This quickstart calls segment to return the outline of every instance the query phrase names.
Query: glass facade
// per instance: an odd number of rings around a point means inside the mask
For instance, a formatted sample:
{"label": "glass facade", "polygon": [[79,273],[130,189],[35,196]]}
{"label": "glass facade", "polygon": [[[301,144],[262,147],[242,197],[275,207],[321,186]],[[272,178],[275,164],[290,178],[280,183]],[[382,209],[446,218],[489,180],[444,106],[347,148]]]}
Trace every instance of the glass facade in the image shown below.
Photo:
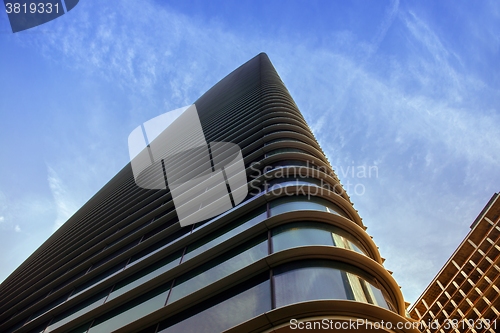
{"label": "glass facade", "polygon": [[272,241],[273,251],[276,252],[283,250],[300,246],[322,245],[331,246],[335,246],[355,251],[362,254],[367,255],[366,251],[361,250],[362,247],[357,240],[346,232],[339,228],[326,223],[310,222],[295,222],[278,226],[272,230]]}
{"label": "glass facade", "polygon": [[309,260],[305,261],[295,262],[281,266],[273,271],[274,275],[276,298],[276,307],[280,307],[295,303],[308,301],[329,299],[338,300],[349,300],[373,304],[389,309],[393,309],[391,302],[386,299],[381,289],[368,282],[362,277],[352,272],[357,272],[365,276],[368,274],[359,271],[359,269],[348,264],[325,260]]}

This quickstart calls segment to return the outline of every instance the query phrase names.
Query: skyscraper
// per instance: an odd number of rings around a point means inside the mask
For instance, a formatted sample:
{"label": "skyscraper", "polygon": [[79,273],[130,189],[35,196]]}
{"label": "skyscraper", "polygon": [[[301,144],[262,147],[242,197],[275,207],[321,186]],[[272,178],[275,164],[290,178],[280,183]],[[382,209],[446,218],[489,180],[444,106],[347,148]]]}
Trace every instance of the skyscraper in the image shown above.
{"label": "skyscraper", "polygon": [[[362,332],[379,327],[398,332],[417,332],[405,316],[405,304],[401,291],[389,272],[383,266],[380,254],[301,114],[266,55],[260,54],[228,75],[195,102],[206,142],[231,142],[241,146],[248,180],[248,196],[237,206],[211,219],[184,227],[180,226],[169,189],[146,190],[136,185],[130,164],[126,166],[0,285],[0,332],[222,332],[280,332],[308,327],[351,328],[354,322]],[[154,171],[144,176],[141,183],[166,181]]]}
{"label": "skyscraper", "polygon": [[424,323],[423,331],[427,333],[436,332],[483,332],[496,333],[500,327],[500,268],[498,261],[500,250],[500,195],[495,193],[473,223],[468,234],[427,288],[411,308],[410,313],[414,318]]}

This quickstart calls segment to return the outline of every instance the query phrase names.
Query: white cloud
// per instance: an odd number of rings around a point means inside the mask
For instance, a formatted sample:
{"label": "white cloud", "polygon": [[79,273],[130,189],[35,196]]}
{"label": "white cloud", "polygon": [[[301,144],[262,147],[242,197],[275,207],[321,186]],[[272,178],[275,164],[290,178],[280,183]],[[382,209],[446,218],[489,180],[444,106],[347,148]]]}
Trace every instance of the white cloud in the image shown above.
{"label": "white cloud", "polygon": [[21,232],[21,229],[19,225],[16,225],[14,229],[16,233],[17,232]]}
{"label": "white cloud", "polygon": [[4,222],[5,219],[4,216],[0,216],[0,223]]}
{"label": "white cloud", "polygon": [[72,199],[66,188],[56,172],[50,167],[48,167],[48,181],[49,185],[55,204],[57,215],[56,219],[54,223],[54,230],[56,230],[70,218],[76,211],[80,207]]}

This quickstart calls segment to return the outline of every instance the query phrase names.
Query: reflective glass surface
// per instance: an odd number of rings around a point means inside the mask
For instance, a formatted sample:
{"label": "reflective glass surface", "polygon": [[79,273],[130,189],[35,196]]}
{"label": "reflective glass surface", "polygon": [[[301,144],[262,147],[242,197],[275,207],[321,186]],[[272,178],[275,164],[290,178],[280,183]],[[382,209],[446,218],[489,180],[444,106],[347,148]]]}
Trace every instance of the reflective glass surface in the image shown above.
{"label": "reflective glass surface", "polygon": [[272,216],[291,211],[304,210],[316,210],[329,212],[338,215],[342,216],[347,217],[347,216],[340,207],[333,203],[325,199],[317,197],[311,196],[303,196],[294,195],[290,196],[281,197],[277,199],[272,201],[270,205],[271,209],[271,216]]}
{"label": "reflective glass surface", "polygon": [[188,246],[183,258],[183,262],[221,243],[239,233],[259,223],[267,218],[267,213],[265,207],[260,207],[248,215],[241,218],[227,226],[209,234],[208,236]]}
{"label": "reflective glass surface", "polygon": [[366,255],[360,248],[353,243],[356,242],[355,238],[343,230],[334,226],[325,223],[313,222],[295,222],[292,223],[281,225],[273,229],[272,232],[273,252],[275,252],[299,246],[318,245],[323,245],[334,246],[356,251],[357,252]]}
{"label": "reflective glass surface", "polygon": [[355,273],[361,271],[357,268],[343,263],[325,260],[310,260],[295,262],[283,265],[274,270],[274,279],[276,303],[276,307],[280,307],[299,302],[328,299],[341,300],[353,300],[373,304],[393,311],[393,308],[384,296],[383,292],[365,279],[359,275]]}
{"label": "reflective glass surface", "polygon": [[137,273],[115,284],[113,290],[106,301],[109,301],[148,281],[178,265],[179,263],[182,252],[181,251],[173,254],[164,259],[157,262],[141,270]]}
{"label": "reflective glass surface", "polygon": [[59,327],[84,314],[103,304],[110,290],[108,289],[76,305],[72,308],[55,317],[54,319],[45,332],[46,333],[50,332]]}
{"label": "reflective glass surface", "polygon": [[271,310],[271,293],[269,279],[262,282],[262,278],[259,278],[258,284],[252,283],[249,288],[248,283],[235,289],[225,292],[220,296],[210,301],[190,309],[189,313],[182,314],[164,322],[160,323],[158,333],[218,333],[230,328],[254,317]]}
{"label": "reflective glass surface", "polygon": [[164,306],[170,289],[170,282],[161,287],[139,297],[96,319],[89,331],[93,333],[109,333],[138,319],[147,315],[152,312],[157,310]]}
{"label": "reflective glass surface", "polygon": [[277,188],[288,186],[310,185],[322,186],[321,185],[321,180],[312,178],[300,177],[295,178],[289,177],[285,177],[287,178],[278,178],[272,179],[269,183],[269,190],[271,190]]}
{"label": "reflective glass surface", "polygon": [[258,260],[268,255],[268,250],[267,237],[263,235],[260,237],[256,238],[240,247],[230,251],[176,279],[174,286],[168,300],[169,304],[214,282],[240,269],[245,267]]}

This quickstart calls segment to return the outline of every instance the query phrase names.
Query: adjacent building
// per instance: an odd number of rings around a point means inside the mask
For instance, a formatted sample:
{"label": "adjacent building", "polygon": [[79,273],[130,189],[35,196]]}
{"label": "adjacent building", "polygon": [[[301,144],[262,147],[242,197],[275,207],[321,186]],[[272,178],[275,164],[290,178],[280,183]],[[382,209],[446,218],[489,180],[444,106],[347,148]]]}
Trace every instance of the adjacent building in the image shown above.
{"label": "adjacent building", "polygon": [[422,331],[429,333],[434,332],[455,332],[466,333],[470,332],[477,333],[483,332],[496,333],[500,327],[500,266],[499,262],[500,244],[500,195],[495,193],[471,226],[471,230],[450,258],[424,292],[410,309],[410,313],[413,318],[422,322],[424,326]]}
{"label": "adjacent building", "polygon": [[[207,142],[231,142],[241,146],[248,182],[248,197],[233,208],[213,218],[184,227],[180,226],[169,189],[149,190],[137,187],[129,163],[0,285],[0,332],[90,332],[151,332],[285,332],[300,329],[342,329],[359,332],[418,332],[405,314],[405,303],[399,287],[384,266],[379,252],[304,119],[267,56],[259,54],[223,79],[195,102]],[[152,183],[166,181],[153,170],[140,181]]]}

